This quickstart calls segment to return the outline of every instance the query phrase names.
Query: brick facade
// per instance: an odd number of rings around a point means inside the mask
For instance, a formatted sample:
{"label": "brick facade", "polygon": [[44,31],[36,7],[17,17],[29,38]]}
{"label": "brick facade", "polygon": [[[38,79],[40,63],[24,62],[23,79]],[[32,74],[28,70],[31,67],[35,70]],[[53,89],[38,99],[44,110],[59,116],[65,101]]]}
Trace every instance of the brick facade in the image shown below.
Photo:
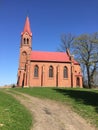
{"label": "brick facade", "polygon": [[46,87],[78,87],[76,86],[82,87],[82,78],[81,69],[79,63],[75,61],[73,57],[70,54],[68,50],[67,53],[51,52],[36,52],[32,51],[32,34],[30,28],[29,18],[27,16],[25,26],[23,31],[21,34],[20,54],[18,73],[17,86],[22,87],[37,87],[41,86]]}

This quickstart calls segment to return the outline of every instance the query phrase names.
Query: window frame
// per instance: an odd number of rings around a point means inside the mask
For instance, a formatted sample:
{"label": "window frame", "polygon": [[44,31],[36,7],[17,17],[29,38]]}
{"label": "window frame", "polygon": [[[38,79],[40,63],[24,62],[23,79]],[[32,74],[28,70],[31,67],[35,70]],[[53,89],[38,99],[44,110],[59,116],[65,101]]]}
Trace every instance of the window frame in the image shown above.
{"label": "window frame", "polygon": [[54,69],[52,65],[50,65],[49,68],[49,78],[53,78],[54,76]]}
{"label": "window frame", "polygon": [[27,38],[27,44],[29,44],[29,38]]}
{"label": "window frame", "polygon": [[38,65],[35,65],[34,68],[34,78],[38,78],[39,76],[39,69]]}
{"label": "window frame", "polygon": [[65,66],[64,65],[63,72],[63,78],[66,79],[68,78],[68,68]]}
{"label": "window frame", "polygon": [[22,39],[24,40],[24,45],[26,45],[26,38]]}

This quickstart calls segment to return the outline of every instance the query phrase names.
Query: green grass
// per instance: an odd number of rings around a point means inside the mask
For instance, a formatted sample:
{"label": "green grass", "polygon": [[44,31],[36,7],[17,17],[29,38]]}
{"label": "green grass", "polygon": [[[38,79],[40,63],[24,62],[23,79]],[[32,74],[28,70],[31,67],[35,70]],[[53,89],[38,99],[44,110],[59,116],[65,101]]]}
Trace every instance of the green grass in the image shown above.
{"label": "green grass", "polygon": [[2,92],[2,88],[0,91],[0,130],[30,130],[30,128],[32,124],[32,117],[29,111],[15,99],[10,95],[3,92],[4,90]]}
{"label": "green grass", "polygon": [[58,101],[65,103],[66,103],[71,106],[71,107],[74,108],[74,112],[75,111],[82,116],[87,119],[90,123],[95,124],[98,128],[98,90],[94,91],[96,90],[83,89],[79,89],[65,88],[67,89],[60,88],[62,89],[58,88],[23,88],[25,89],[21,88],[14,88],[16,89],[11,89],[14,90],[18,91],[20,92],[29,94],[29,95],[38,97],[42,98],[46,98]]}

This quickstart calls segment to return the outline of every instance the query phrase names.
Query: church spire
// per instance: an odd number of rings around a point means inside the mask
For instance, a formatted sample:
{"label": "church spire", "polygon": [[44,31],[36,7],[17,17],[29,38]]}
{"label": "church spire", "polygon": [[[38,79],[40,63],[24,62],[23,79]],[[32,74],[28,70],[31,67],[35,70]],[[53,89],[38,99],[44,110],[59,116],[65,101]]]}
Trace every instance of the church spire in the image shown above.
{"label": "church spire", "polygon": [[32,35],[32,34],[30,26],[29,17],[27,16],[25,24],[24,29],[22,33],[22,36],[26,31],[31,37]]}

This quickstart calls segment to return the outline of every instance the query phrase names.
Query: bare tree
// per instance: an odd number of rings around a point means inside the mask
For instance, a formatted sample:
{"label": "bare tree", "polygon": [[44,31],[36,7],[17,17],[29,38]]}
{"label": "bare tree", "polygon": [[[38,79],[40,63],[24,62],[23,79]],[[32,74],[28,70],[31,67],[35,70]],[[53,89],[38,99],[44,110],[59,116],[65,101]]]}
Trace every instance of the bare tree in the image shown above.
{"label": "bare tree", "polygon": [[75,55],[77,59],[80,63],[86,67],[85,75],[86,73],[87,75],[88,87],[91,88],[91,87],[94,83],[94,82],[93,78],[96,71],[98,67],[98,33],[95,33],[91,35],[87,34],[85,34],[81,35],[75,39]]}
{"label": "bare tree", "polygon": [[94,75],[96,72],[98,68],[98,33],[90,34],[92,35],[88,34],[84,34],[77,37],[73,36],[70,32],[69,34],[63,34],[61,37],[61,41],[60,48],[57,50],[61,51],[65,51],[69,50],[71,54],[74,54],[75,58],[80,64],[82,68],[84,83],[86,82],[86,83],[90,89],[91,87],[94,83]]}
{"label": "bare tree", "polygon": [[64,52],[68,50],[69,50],[71,54],[73,53],[73,49],[74,43],[73,45],[75,37],[75,36],[70,33],[68,34],[63,34],[61,37],[61,42],[60,46],[58,50],[60,51],[64,51]]}

